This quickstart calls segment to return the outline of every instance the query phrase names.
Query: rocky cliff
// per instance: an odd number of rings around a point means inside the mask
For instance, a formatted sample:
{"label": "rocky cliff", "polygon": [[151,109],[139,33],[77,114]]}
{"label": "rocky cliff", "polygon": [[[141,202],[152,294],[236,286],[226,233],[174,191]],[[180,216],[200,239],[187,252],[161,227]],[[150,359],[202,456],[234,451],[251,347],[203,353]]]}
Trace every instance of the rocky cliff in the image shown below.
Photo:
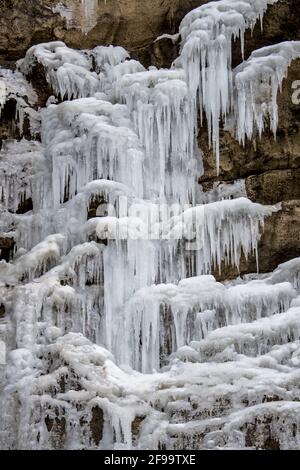
{"label": "rocky cliff", "polygon": [[[0,447],[18,449],[87,449],[108,448],[207,449],[216,448],[297,449],[300,441],[299,373],[300,353],[300,184],[300,42],[300,22],[298,0],[248,0],[249,10],[234,0],[221,0],[223,14],[231,3],[235,9],[227,19],[209,12],[207,23],[191,24],[185,14],[208,1],[184,0],[48,0],[26,1],[0,0],[0,190]],[[248,75],[240,82],[236,79],[257,49],[287,41],[276,51],[267,47],[249,66],[255,83],[244,101],[238,101]],[[168,201],[190,206],[180,217],[171,210],[167,221],[156,221],[155,207]],[[148,239],[143,228],[147,211],[154,217],[160,236]],[[231,43],[232,35],[243,30],[244,17],[248,27],[255,18],[255,27],[245,32],[244,58],[239,38]],[[202,99],[209,96],[202,122],[195,104],[195,93]],[[142,208],[141,212],[122,215],[123,199]],[[240,134],[248,134],[244,145],[237,140],[236,126],[246,123]],[[225,106],[218,104],[214,87],[220,87]],[[251,116],[264,131],[251,132]],[[277,124],[277,109],[279,118],[275,137],[268,123]],[[183,17],[187,28],[176,34]],[[282,82],[278,97],[269,98]],[[192,38],[201,36],[203,49]],[[257,63],[265,67],[261,80]],[[7,348],[7,364],[3,360],[3,347]],[[220,127],[220,143],[213,134]],[[205,61],[196,62],[205,50]],[[134,236],[121,237],[127,231]]]}

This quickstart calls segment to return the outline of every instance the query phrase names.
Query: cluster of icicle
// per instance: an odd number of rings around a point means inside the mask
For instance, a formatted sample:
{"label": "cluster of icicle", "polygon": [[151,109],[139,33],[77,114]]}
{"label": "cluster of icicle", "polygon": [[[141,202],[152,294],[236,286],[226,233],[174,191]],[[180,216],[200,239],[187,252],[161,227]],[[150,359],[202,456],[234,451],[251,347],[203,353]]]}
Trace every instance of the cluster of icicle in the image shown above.
{"label": "cluster of icicle", "polygon": [[33,108],[37,101],[37,97],[36,93],[30,84],[26,80],[23,75],[19,72],[0,68],[0,119],[1,117],[2,111],[7,103],[11,101],[15,103],[16,107],[16,122],[20,132],[22,135],[24,128],[24,124],[25,118],[28,118],[31,135],[36,136],[40,123],[38,112]]}
{"label": "cluster of icicle", "polygon": [[[96,26],[98,17],[97,11],[98,9],[98,0],[81,0],[75,3],[74,0],[66,0],[63,2],[58,2],[51,10],[55,13],[59,13],[61,17],[65,19],[67,28],[76,28],[81,30],[85,35],[90,31]],[[104,0],[106,4],[107,0]]]}
{"label": "cluster of icicle", "polygon": [[234,70],[234,81],[236,93],[236,107],[235,111],[236,115],[236,131],[239,142],[245,144],[246,136],[250,141],[257,132],[261,137],[265,124],[266,120],[269,120],[269,125],[275,136],[278,125],[278,116],[277,95],[283,81],[287,74],[288,69],[294,59],[300,58],[300,42],[290,41],[273,46],[266,47],[253,52],[248,60],[243,63]]}
{"label": "cluster of icicle", "polygon": [[[282,449],[300,447],[299,369],[300,357],[300,262],[298,258],[278,267],[273,274],[221,284],[210,273],[227,265],[238,268],[242,258],[255,254],[265,219],[280,207],[256,205],[246,198],[242,182],[217,187],[204,196],[196,185],[202,162],[196,143],[197,106],[204,109],[212,127],[212,138],[217,148],[218,120],[229,112],[233,91],[238,94],[238,138],[251,137],[254,126],[262,130],[260,111],[271,116],[272,124],[276,123],[274,98],[291,59],[296,58],[298,44],[287,44],[257,52],[234,75],[230,61],[231,39],[253,25],[272,1],[218,1],[195,9],[182,21],[182,56],[173,70],[146,69],[122,48],[98,47],[91,51],[75,51],[58,42],[33,46],[18,65],[24,77],[32,75],[39,64],[54,94],[41,112],[41,143],[23,140],[5,144],[0,155],[0,185],[1,237],[15,237],[15,250],[12,262],[0,261],[0,302],[6,313],[0,320],[0,352],[5,344],[7,364],[0,367],[0,447],[14,449],[127,449],[160,448],[175,449],[263,447],[269,438]],[[267,67],[264,77],[271,90],[272,108],[252,108],[253,117],[243,100],[250,93],[255,102],[261,86],[250,87],[247,79],[256,70],[253,83],[261,83],[262,61]],[[23,215],[18,209],[30,197],[33,209]],[[278,72],[276,82],[270,84],[269,66]],[[210,89],[212,75],[218,77],[217,90]]]}

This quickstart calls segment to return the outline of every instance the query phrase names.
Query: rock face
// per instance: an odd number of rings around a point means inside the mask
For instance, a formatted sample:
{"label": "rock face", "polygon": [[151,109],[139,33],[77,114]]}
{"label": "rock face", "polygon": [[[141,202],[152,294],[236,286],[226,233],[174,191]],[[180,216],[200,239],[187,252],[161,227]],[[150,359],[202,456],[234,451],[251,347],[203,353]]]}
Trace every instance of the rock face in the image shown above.
{"label": "rock face", "polygon": [[[267,223],[266,228],[259,247],[259,266],[261,272],[269,272],[278,264],[300,255],[300,243],[299,239],[300,223],[298,208],[300,195],[300,102],[293,97],[297,97],[295,93],[296,82],[300,80],[300,60],[293,62],[284,81],[282,92],[278,95],[279,123],[276,140],[270,131],[264,132],[261,139],[256,138],[256,142],[247,142],[244,149],[229,132],[222,130],[220,152],[221,156],[220,167],[220,175],[217,177],[215,157],[208,147],[207,131],[203,128],[199,136],[199,144],[204,154],[204,173],[199,180],[205,190],[209,190],[215,182],[231,182],[238,179],[245,179],[247,195],[252,201],[264,204],[274,204],[284,201],[283,211],[271,217]],[[269,8],[263,19],[263,30],[257,24],[252,34],[246,31],[245,42],[245,59],[247,59],[253,50],[283,41],[300,39],[300,19],[297,13],[299,6],[297,0],[280,1]],[[233,61],[236,65],[241,61],[240,44],[237,43],[233,51]],[[252,260],[246,263],[242,272],[252,272],[256,262]]]}
{"label": "rock face", "polygon": [[[257,175],[274,170],[294,170],[298,168],[300,164],[299,151],[300,140],[299,127],[300,105],[293,102],[292,97],[294,92],[293,85],[300,78],[300,61],[295,61],[289,69],[288,76],[283,85],[283,89],[278,98],[279,116],[279,127],[277,133],[276,138],[267,130],[263,134],[261,139],[257,138],[255,142],[247,142],[245,148],[239,145],[233,136],[228,132],[222,130],[220,152],[221,156],[220,167],[220,176],[216,178],[216,173],[215,156],[208,150],[207,139],[206,131],[200,133],[200,146],[204,153],[204,174],[199,181],[204,182],[221,180],[228,181],[241,178],[249,178],[253,175]],[[277,193],[264,199],[262,191],[257,187],[255,199],[265,202],[265,199],[274,203],[287,198],[283,191],[293,190],[291,187],[287,188],[282,188],[283,193],[279,195],[277,187]],[[249,183],[249,191],[252,187],[252,196],[254,196],[254,184],[253,177]],[[278,180],[283,179],[283,172]],[[263,183],[262,178],[259,182]]]}
{"label": "rock face", "polygon": [[[215,155],[208,149],[206,132],[200,133],[200,146],[204,152],[204,175],[199,179],[204,189],[210,189],[215,182],[232,182],[238,179],[245,179],[245,183],[247,195],[252,201],[264,204],[275,204],[283,202],[283,210],[279,213],[272,216],[267,222],[259,248],[259,268],[261,272],[271,272],[277,265],[300,255],[300,219],[299,214],[300,192],[300,105],[292,102],[292,96],[294,92],[292,85],[300,78],[300,61],[295,61],[290,68],[278,100],[279,110],[279,126],[276,138],[269,132],[265,132],[261,139],[257,139],[255,144],[247,142],[245,148],[241,147],[229,132],[222,131],[221,138],[221,151],[220,176],[216,176]],[[241,273],[255,271],[255,260],[251,259],[249,263],[244,263]],[[237,272],[228,272],[222,276],[234,277]]]}
{"label": "rock face", "polygon": [[[67,0],[63,2],[52,0],[25,1],[21,0],[1,0],[0,5],[2,14],[0,20],[0,63],[5,64],[22,57],[30,46],[44,41],[57,40],[65,41],[69,46],[77,48],[90,48],[100,44],[122,45],[146,65],[155,64],[160,67],[169,66],[178,53],[178,46],[168,38],[153,42],[159,36],[165,33],[175,33],[184,15],[193,8],[207,2],[199,0],[154,0],[150,2],[138,0],[125,0],[91,1]],[[251,200],[265,204],[299,199],[300,145],[299,123],[300,119],[300,104],[292,103],[293,83],[300,79],[300,61],[293,63],[279,99],[279,127],[276,140],[267,131],[255,146],[248,142],[243,149],[228,132],[223,131],[221,137],[221,153],[220,176],[216,177],[215,157],[208,148],[205,128],[200,131],[199,143],[204,155],[204,173],[199,180],[205,190],[210,188],[214,182],[229,181],[245,178],[247,193]],[[300,38],[300,20],[297,11],[297,0],[280,1],[269,8],[263,20],[263,30],[257,24],[253,33],[247,32],[245,43],[245,59],[254,49],[286,40],[296,40]],[[1,138],[6,138],[15,132],[11,125],[10,109],[7,109],[0,126]],[[42,87],[43,81],[37,72],[34,82],[38,83],[40,104],[44,104],[46,96],[49,96],[49,90]],[[278,241],[277,245],[280,252],[276,258],[282,261],[289,259],[289,250]],[[233,62],[237,64],[241,61],[240,46],[237,42],[233,52]],[[260,256],[272,258],[271,253],[265,255],[261,252],[267,248],[263,238]],[[261,269],[269,271],[275,266],[270,260],[270,265],[263,263]],[[288,218],[285,213],[286,223],[294,225],[295,221]],[[295,246],[291,251],[295,254]]]}

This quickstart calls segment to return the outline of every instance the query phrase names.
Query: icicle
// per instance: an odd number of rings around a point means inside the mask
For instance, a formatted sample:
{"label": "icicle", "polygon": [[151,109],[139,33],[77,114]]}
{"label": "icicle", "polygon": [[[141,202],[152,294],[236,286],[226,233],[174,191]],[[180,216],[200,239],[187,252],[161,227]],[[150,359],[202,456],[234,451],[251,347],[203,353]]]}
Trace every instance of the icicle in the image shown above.
{"label": "icicle", "polygon": [[[118,343],[121,351],[131,351],[131,355],[126,355],[126,361],[133,367],[147,373],[160,368],[161,346],[165,341],[170,347],[169,354],[175,353],[178,348],[181,356],[183,351],[182,347],[193,341],[198,341],[208,336],[207,349],[211,351],[210,338],[223,332],[226,338],[226,328],[219,328],[225,325],[238,325],[234,327],[228,327],[228,331],[237,331],[237,339],[243,330],[254,328],[255,323],[248,323],[263,317],[270,317],[269,323],[277,317],[271,316],[278,312],[287,310],[296,294],[289,283],[285,283],[273,285],[262,281],[253,281],[246,284],[225,287],[221,284],[216,282],[212,276],[201,276],[180,281],[178,286],[170,284],[152,286],[138,291],[129,301],[126,306],[125,311],[128,326],[123,340]],[[173,330],[168,331],[170,318],[173,326]],[[169,312],[169,319],[164,316],[164,312]],[[255,330],[259,331],[259,321]],[[216,341],[217,348],[222,343]],[[139,342],[142,337],[142,348]],[[283,323],[279,323],[281,331]],[[246,325],[238,326],[241,322]]]}
{"label": "icicle", "polygon": [[[6,366],[0,365],[0,447],[14,449],[160,449],[249,447],[249,431],[255,423],[263,426],[263,416],[275,416],[270,422],[270,434],[282,448],[295,448],[300,438],[297,403],[300,399],[299,260],[292,260],[266,276],[252,275],[225,283],[216,282],[211,270],[228,265],[239,269],[241,257],[256,254],[265,218],[280,210],[280,206],[263,206],[246,199],[244,182],[224,183],[204,194],[197,190],[202,155],[196,144],[197,106],[208,120],[210,139],[218,156],[220,122],[238,105],[236,112],[241,138],[253,138],[256,128],[263,130],[263,118],[268,116],[275,131],[277,122],[276,95],[291,60],[298,56],[298,43],[285,43],[256,53],[232,74],[231,65],[231,41],[240,35],[243,50],[245,28],[252,27],[274,0],[223,0],[203,5],[186,16],[180,28],[182,43],[181,56],[171,70],[146,69],[121,47],[97,47],[90,51],[74,51],[60,41],[33,46],[18,65],[20,71],[30,78],[38,64],[45,70],[45,77],[58,98],[50,97],[42,112],[41,143],[24,141],[5,143],[0,153],[0,236],[12,241],[12,261],[0,261],[0,349],[4,343]],[[0,71],[0,108],[11,98],[15,98],[20,131],[29,116],[32,132],[39,133],[36,96],[20,72]],[[249,126],[251,99],[243,106],[243,96],[249,92],[247,79],[253,72],[258,81],[267,75],[267,109],[253,109],[253,127]],[[75,10],[68,10],[68,2],[54,6],[74,27],[81,26],[85,32],[95,25],[97,4],[93,1],[77,3],[83,17],[77,23]],[[256,72],[258,61],[277,73],[271,79],[263,66]],[[253,92],[253,101],[260,93],[259,85]],[[16,85],[24,87],[17,98]],[[287,427],[287,441],[280,428]]]}
{"label": "icicle", "polygon": [[128,111],[124,105],[113,105],[100,96],[96,98],[89,98],[63,103],[59,106],[51,105],[43,112],[43,130],[44,140],[48,146],[48,152],[52,159],[53,173],[53,191],[56,206],[63,202],[65,198],[72,198],[78,190],[94,179],[104,178],[114,180],[132,187],[137,191],[137,196],[142,196],[143,186],[143,175],[142,170],[143,156],[137,136],[130,128]]}
{"label": "icicle", "polygon": [[56,3],[58,4],[51,8],[54,13],[58,13],[66,20],[66,24],[67,28],[76,28],[81,30],[84,34],[88,34],[97,24],[98,0],[81,0],[74,5],[74,2],[67,0],[67,1]]}
{"label": "icicle", "polygon": [[110,68],[120,64],[124,62],[131,57],[130,56],[129,53],[123,48],[119,46],[115,47],[111,45],[109,46],[98,46],[93,49],[91,53],[95,60],[96,64],[96,69],[97,73],[103,72],[109,66]]}
{"label": "icicle", "polygon": [[61,98],[68,97],[68,99],[92,96],[95,92],[100,91],[100,82],[96,73],[91,72],[92,65],[90,59],[86,53],[68,48],[64,43],[58,41],[37,45],[29,49],[24,59],[18,62],[19,70],[26,76],[30,75],[35,66],[39,63],[45,68],[45,75],[46,79],[57,95],[61,96]]}
{"label": "icicle", "polygon": [[181,53],[177,63],[184,68],[190,90],[195,102],[199,103],[201,120],[202,121],[204,111],[208,122],[209,140],[213,147],[216,157],[217,175],[219,171],[219,131],[221,120],[226,121],[226,117],[230,111],[233,103],[233,90],[231,64],[231,44],[233,39],[241,37],[241,45],[243,54],[244,33],[247,28],[253,28],[254,24],[262,17],[268,6],[277,2],[279,0],[247,0],[243,2],[236,0],[223,0],[205,4],[189,12],[182,21],[179,31],[182,38]]}

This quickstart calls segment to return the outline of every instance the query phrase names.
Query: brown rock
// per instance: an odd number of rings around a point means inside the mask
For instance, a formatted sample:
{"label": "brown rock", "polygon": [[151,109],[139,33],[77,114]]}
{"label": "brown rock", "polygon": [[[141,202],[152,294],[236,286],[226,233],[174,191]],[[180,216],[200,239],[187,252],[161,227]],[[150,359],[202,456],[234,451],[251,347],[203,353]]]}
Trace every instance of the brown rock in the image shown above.
{"label": "brown rock", "polygon": [[282,203],[282,211],[276,213],[266,221],[265,230],[259,245],[259,267],[261,272],[268,272],[274,270],[278,265],[291,259],[300,256],[300,200],[293,200]]}
{"label": "brown rock", "polygon": [[20,203],[16,212],[18,214],[24,214],[28,212],[33,210],[33,203],[32,198],[29,198],[24,201]]}
{"label": "brown rock", "polygon": [[138,437],[140,432],[140,428],[142,424],[145,419],[145,417],[136,417],[132,424],[132,434],[134,438],[136,438]]}

